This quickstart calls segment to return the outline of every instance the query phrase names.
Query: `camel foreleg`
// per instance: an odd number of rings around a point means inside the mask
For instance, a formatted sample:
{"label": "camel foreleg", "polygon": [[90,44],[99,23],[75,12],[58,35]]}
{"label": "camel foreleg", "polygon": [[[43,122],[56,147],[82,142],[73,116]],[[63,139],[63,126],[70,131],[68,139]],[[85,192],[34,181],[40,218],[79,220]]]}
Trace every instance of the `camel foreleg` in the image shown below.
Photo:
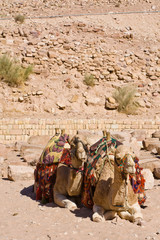
{"label": "camel foreleg", "polygon": [[138,203],[137,203],[133,205],[127,210],[129,211],[124,211],[118,212],[118,215],[123,219],[129,220],[130,222],[134,222],[138,224],[136,225],[142,225],[143,216],[141,212],[141,209]]}
{"label": "camel foreleg", "polygon": [[92,216],[92,220],[95,222],[100,222],[105,221],[104,214],[105,211],[101,206],[95,205],[93,207],[93,212],[94,212]]}
{"label": "camel foreleg", "polygon": [[54,191],[54,201],[58,206],[62,207],[67,208],[72,211],[76,209],[77,207],[77,205],[75,203],[68,199],[67,198],[65,195],[63,195],[56,191]]}

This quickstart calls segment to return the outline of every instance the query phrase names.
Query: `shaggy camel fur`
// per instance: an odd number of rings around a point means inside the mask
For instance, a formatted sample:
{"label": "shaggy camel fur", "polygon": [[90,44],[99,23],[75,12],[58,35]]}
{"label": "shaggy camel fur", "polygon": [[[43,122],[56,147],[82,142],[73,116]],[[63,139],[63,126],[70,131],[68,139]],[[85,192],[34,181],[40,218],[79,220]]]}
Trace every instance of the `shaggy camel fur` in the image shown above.
{"label": "shaggy camel fur", "polygon": [[[114,161],[106,162],[103,169],[95,190],[93,200],[94,201],[93,212],[94,212],[92,217],[93,221],[98,222],[106,220],[110,220],[114,218],[118,214],[121,218],[126,219],[132,222],[136,222],[141,225],[142,217],[141,209],[138,203],[138,197],[133,191],[132,187],[129,180],[129,175],[135,174],[135,163],[133,158],[135,157],[133,152],[129,149],[123,145],[117,147],[115,153],[115,157]],[[123,161],[122,163],[122,159],[126,159]]]}
{"label": "shaggy camel fur", "polygon": [[86,143],[85,145],[78,136],[77,134],[70,142],[71,150],[71,158],[72,166],[70,167],[66,166],[68,165],[62,164],[60,163],[57,169],[56,180],[54,187],[53,193],[54,201],[56,204],[62,207],[68,208],[69,210],[73,210],[77,208],[77,207],[76,203],[66,197],[69,195],[70,197],[75,196],[73,197],[78,196],[80,195],[83,181],[83,174],[84,164],[87,160],[87,156],[88,148]]}

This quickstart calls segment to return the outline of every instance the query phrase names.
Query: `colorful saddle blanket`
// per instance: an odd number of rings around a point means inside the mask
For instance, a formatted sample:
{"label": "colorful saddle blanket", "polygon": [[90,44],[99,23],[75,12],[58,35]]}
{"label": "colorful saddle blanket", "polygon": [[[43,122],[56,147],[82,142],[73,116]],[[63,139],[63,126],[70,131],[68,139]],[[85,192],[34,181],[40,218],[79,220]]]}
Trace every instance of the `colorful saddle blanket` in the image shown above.
{"label": "colorful saddle blanket", "polygon": [[36,167],[34,174],[35,181],[36,187],[36,200],[43,200],[49,202],[53,201],[53,188],[55,183],[56,177],[56,172],[58,165],[58,163],[64,163],[68,165],[72,164],[71,163],[71,158],[69,149],[65,149],[64,146],[66,142],[67,144],[68,139],[68,135],[64,134],[65,135],[61,135],[57,134],[50,139],[42,153]]}

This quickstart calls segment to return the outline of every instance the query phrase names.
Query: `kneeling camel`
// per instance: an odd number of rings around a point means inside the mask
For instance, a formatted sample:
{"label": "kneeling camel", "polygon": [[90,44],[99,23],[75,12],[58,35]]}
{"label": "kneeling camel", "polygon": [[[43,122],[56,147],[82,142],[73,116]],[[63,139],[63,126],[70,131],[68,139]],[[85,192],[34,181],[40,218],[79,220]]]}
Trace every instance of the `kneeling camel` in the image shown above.
{"label": "kneeling camel", "polygon": [[129,175],[134,175],[136,172],[134,158],[134,153],[129,149],[123,145],[119,145],[115,151],[114,164],[113,162],[114,168],[111,172],[111,165],[110,167],[107,161],[105,164],[95,190],[93,200],[94,201],[93,212],[94,212],[92,217],[93,221],[98,222],[106,220],[110,220],[114,218],[117,214],[123,219],[128,220],[132,222],[136,222],[140,225],[143,218],[141,211],[138,201],[138,196],[134,192],[129,179]]}

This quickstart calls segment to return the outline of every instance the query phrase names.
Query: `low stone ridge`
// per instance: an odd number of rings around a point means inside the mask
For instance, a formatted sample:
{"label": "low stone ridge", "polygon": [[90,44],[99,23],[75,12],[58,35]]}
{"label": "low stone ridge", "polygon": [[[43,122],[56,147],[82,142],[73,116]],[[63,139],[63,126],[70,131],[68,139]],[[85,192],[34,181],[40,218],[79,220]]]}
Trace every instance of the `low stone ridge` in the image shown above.
{"label": "low stone ridge", "polygon": [[[41,154],[50,137],[48,136],[33,136],[29,138],[28,143],[19,143],[14,144],[7,148],[8,152],[7,158],[4,158],[2,152],[0,155],[0,173],[1,177],[7,177],[11,180],[17,181],[18,180],[33,179],[33,173],[35,166],[38,161]],[[141,168],[142,166],[145,176],[146,174],[147,184],[145,188],[150,189],[153,184],[152,177],[153,176],[156,178],[160,178],[159,172],[160,166],[160,156],[156,153],[143,149],[142,140],[140,145],[139,134],[135,131],[129,131],[131,132],[124,131],[120,132],[111,132],[111,137],[115,138],[124,144],[134,148],[135,153],[139,157],[140,161],[139,162]],[[88,130],[79,130],[77,134],[82,134],[86,136],[86,141],[89,141],[90,146],[100,139],[103,135],[102,131],[97,131],[93,132]],[[5,147],[5,145],[2,146]],[[137,140],[136,138],[137,135]],[[16,144],[16,149],[15,147]]]}

